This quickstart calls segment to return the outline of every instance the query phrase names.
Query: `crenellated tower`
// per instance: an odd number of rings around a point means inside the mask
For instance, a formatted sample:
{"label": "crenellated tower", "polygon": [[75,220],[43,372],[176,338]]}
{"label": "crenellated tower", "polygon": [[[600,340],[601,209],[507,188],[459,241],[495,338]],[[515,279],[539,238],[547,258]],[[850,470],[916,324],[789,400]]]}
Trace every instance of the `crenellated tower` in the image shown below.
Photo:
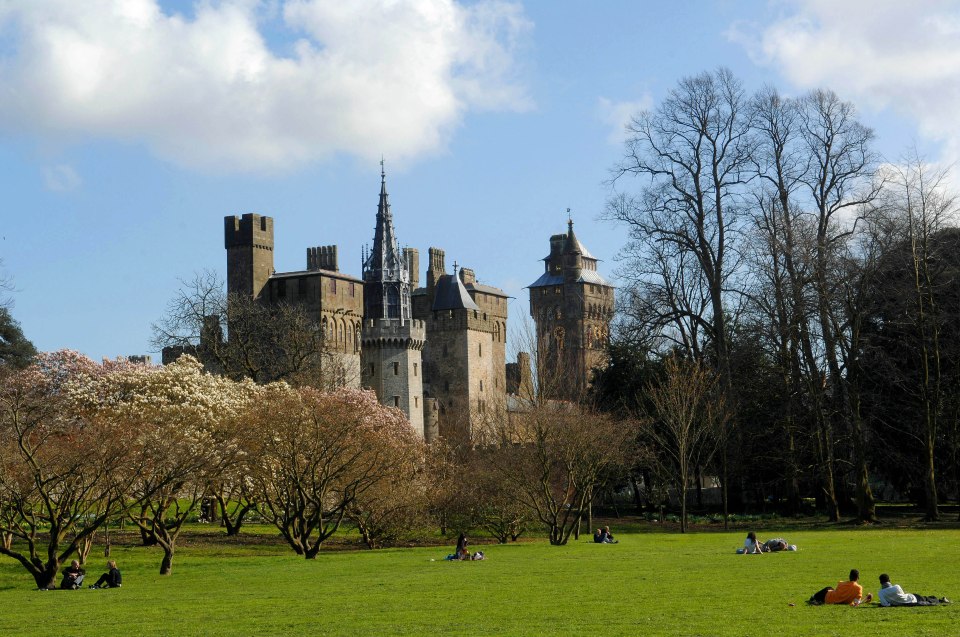
{"label": "crenellated tower", "polygon": [[421,354],[425,339],[424,322],[412,319],[411,300],[411,275],[410,262],[418,260],[414,251],[401,251],[397,241],[385,183],[385,173],[381,164],[381,190],[377,213],[373,244],[363,260],[364,310],[361,356],[361,378],[363,386],[374,389],[382,404],[401,408],[412,425],[420,434],[424,435],[424,415]]}
{"label": "crenellated tower", "polygon": [[258,298],[274,271],[274,231],[272,218],[255,214],[245,214],[241,217],[230,216],[224,217],[224,239],[227,252],[227,276],[228,292],[247,295]]}

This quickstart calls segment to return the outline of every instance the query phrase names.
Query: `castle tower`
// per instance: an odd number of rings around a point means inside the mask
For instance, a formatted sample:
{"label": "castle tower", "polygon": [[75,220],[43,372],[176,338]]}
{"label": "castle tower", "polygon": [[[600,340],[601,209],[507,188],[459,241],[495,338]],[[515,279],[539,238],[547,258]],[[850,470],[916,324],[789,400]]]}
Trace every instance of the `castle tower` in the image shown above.
{"label": "castle tower", "polygon": [[606,346],[609,338],[609,325],[613,315],[614,303],[614,287],[597,272],[597,260],[580,242],[574,233],[572,218],[568,223],[568,232],[550,237],[550,254],[544,258],[545,272],[530,287],[530,310],[535,322],[537,335],[536,371],[539,390],[542,398],[581,399],[589,384],[591,371],[607,364]]}
{"label": "castle tower", "polygon": [[228,292],[247,295],[258,298],[274,270],[274,262],[273,258],[274,242],[273,218],[256,214],[245,214],[241,217],[229,216],[224,218],[225,230],[224,234],[227,253],[227,276]]}
{"label": "castle tower", "polygon": [[412,425],[420,434],[424,435],[424,416],[421,351],[425,340],[425,328],[422,321],[411,319],[411,273],[406,260],[413,254],[402,252],[396,239],[385,183],[385,171],[381,170],[381,188],[373,244],[363,262],[364,300],[364,318],[361,339],[361,380],[363,387],[373,388],[382,404],[401,408]]}
{"label": "castle tower", "polygon": [[507,296],[502,290],[478,283],[472,270],[454,265],[454,274],[445,273],[443,249],[430,248],[426,287],[414,292],[414,317],[426,321],[427,341],[424,352],[424,394],[437,401],[436,423],[439,435],[454,444],[482,443],[486,426],[495,424],[505,407],[506,400],[505,356]]}

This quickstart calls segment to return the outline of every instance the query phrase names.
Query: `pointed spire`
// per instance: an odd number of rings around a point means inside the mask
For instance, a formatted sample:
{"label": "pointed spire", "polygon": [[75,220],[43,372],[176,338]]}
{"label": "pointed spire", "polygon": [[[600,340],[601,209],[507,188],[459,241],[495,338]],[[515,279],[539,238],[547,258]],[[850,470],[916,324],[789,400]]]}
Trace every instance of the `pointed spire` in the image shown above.
{"label": "pointed spire", "polygon": [[567,237],[564,248],[564,253],[581,253],[582,251],[580,244],[574,233],[572,217],[570,215],[570,208],[567,209],[568,217],[568,230]]}
{"label": "pointed spire", "polygon": [[410,318],[409,297],[409,275],[403,253],[396,238],[386,187],[384,162],[381,158],[381,188],[376,218],[373,244],[367,252],[363,267],[365,315],[368,319],[381,318],[400,318],[404,320]]}

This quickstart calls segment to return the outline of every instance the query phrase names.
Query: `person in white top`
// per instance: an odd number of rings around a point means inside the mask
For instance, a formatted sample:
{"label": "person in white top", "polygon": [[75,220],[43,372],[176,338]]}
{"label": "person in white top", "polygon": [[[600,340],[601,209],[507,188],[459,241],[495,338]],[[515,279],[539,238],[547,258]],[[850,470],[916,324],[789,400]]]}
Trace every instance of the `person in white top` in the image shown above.
{"label": "person in white top", "polygon": [[904,592],[900,585],[892,584],[888,575],[885,573],[879,576],[881,587],[878,593],[879,601],[882,606],[928,606],[951,603],[949,599],[942,597],[917,595]]}
{"label": "person in white top", "polygon": [[755,533],[751,531],[747,535],[744,545],[743,554],[762,554],[762,543],[758,541]]}

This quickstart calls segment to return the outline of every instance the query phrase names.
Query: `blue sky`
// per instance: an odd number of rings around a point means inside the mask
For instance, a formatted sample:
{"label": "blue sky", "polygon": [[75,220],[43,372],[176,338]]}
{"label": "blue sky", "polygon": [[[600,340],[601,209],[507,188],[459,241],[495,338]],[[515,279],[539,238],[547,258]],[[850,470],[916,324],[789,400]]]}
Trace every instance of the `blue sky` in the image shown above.
{"label": "blue sky", "polygon": [[528,313],[524,286],[538,278],[551,234],[563,231],[570,207],[579,237],[602,262],[602,273],[612,277],[624,231],[598,219],[611,190],[604,182],[622,151],[622,126],[628,114],[655,104],[681,77],[725,65],[752,91],[767,82],[792,95],[823,85],[858,105],[863,121],[877,131],[877,149],[892,161],[913,143],[932,161],[953,162],[960,152],[960,2],[937,0],[905,2],[846,0],[676,2],[618,1],[291,0],[160,1],[154,0],[0,0],[0,159],[4,196],[0,225],[0,259],[16,285],[13,314],[40,350],[74,348],[94,357],[147,353],[151,327],[183,279],[204,268],[225,271],[222,217],[251,211],[275,217],[277,271],[303,269],[306,246],[338,244],[341,270],[359,275],[361,246],[372,241],[382,153],[400,243],[421,249],[445,248],[448,268],[455,262],[475,269],[480,280],[513,294],[512,318]]}

